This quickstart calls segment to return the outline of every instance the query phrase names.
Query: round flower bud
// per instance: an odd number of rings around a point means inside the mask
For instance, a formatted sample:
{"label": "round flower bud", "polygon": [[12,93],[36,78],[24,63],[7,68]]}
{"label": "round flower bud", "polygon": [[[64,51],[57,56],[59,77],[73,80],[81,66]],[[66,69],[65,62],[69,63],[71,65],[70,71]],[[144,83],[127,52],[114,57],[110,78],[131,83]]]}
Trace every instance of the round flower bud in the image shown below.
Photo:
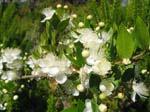
{"label": "round flower bud", "polygon": [[85,88],[84,87],[82,84],[78,84],[77,86],[77,90],[81,92],[83,92]]}
{"label": "round flower bud", "polygon": [[100,87],[99,87],[101,91],[106,91],[106,86],[104,85],[100,85]]}
{"label": "round flower bud", "polygon": [[6,85],[9,81],[10,80],[5,80]]}
{"label": "round flower bud", "polygon": [[4,103],[4,106],[7,107],[8,103]]}
{"label": "round flower bud", "polygon": [[76,14],[72,14],[72,18],[77,18],[77,15]]}
{"label": "round flower bud", "polygon": [[84,50],[82,51],[82,55],[85,59],[86,58],[90,56],[90,54],[89,50]]}
{"label": "round flower bud", "polygon": [[80,27],[80,28],[84,26],[84,23],[83,22],[79,22],[78,26]]}
{"label": "round flower bud", "polygon": [[7,94],[6,93],[8,92],[7,89],[3,88],[5,89],[2,89],[3,93]]}
{"label": "round flower bud", "polygon": [[64,9],[68,9],[68,5],[64,5]]}
{"label": "round flower bud", "polygon": [[95,29],[95,31],[99,31],[100,27],[98,25]]}
{"label": "round flower bud", "polygon": [[102,100],[106,98],[106,94],[105,93],[101,93],[99,96],[100,99]]}
{"label": "round flower bud", "polygon": [[63,6],[61,4],[56,4],[58,5],[55,7],[60,8]]}
{"label": "round flower bud", "polygon": [[131,64],[131,63],[130,59],[124,58],[122,62],[122,63],[126,65]]}
{"label": "round flower bud", "polygon": [[140,72],[143,74],[144,74],[148,71],[145,69],[144,69]]}
{"label": "round flower bud", "polygon": [[130,31],[133,31],[134,29],[134,27],[130,27]]}
{"label": "round flower bud", "polygon": [[21,87],[22,88],[26,87],[22,84]]}
{"label": "round flower bud", "polygon": [[103,22],[99,22],[99,26],[102,27],[106,26],[105,25],[105,23]]}
{"label": "round flower bud", "polygon": [[131,30],[129,29],[126,30],[130,33],[131,33]]}
{"label": "round flower bud", "polygon": [[88,15],[87,18],[89,20],[90,20],[94,17],[92,15]]}
{"label": "round flower bud", "polygon": [[69,45],[70,50],[71,49],[74,48],[74,44],[72,43],[70,44]]}
{"label": "round flower bud", "polygon": [[100,112],[106,112],[107,110],[107,106],[104,104],[100,104],[99,107]]}
{"label": "round flower bud", "polygon": [[124,94],[120,92],[119,94],[118,92],[118,97],[119,99],[123,99],[124,98]]}
{"label": "round flower bud", "polygon": [[13,98],[13,100],[17,100],[18,99],[18,95],[14,95]]}

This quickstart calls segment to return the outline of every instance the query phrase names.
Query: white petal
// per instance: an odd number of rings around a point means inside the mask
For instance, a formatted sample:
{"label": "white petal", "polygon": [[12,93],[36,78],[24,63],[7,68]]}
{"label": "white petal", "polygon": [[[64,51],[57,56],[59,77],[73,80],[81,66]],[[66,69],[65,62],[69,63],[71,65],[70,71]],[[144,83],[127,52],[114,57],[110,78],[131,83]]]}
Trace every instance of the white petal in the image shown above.
{"label": "white petal", "polygon": [[62,75],[57,75],[55,76],[55,80],[60,84],[64,84],[66,82],[67,78],[67,76],[65,75],[60,74]]}
{"label": "white petal", "polygon": [[73,96],[79,96],[79,91],[77,89],[73,89]]}
{"label": "white petal", "polygon": [[131,98],[134,103],[136,100],[136,92],[133,92]]}
{"label": "white petal", "polygon": [[57,75],[59,72],[59,68],[55,67],[49,69],[49,73],[53,75]]}

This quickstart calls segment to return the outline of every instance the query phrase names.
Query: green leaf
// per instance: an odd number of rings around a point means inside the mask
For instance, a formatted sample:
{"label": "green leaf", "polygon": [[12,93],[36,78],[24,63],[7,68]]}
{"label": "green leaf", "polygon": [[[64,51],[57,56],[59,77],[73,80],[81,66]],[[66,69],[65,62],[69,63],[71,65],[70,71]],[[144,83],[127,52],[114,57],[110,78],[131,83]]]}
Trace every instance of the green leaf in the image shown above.
{"label": "green leaf", "polygon": [[99,108],[98,107],[97,102],[94,98],[92,101],[92,106],[93,112],[100,112]]}
{"label": "green leaf", "polygon": [[77,102],[77,112],[83,112],[83,111],[85,107],[84,103],[80,100]]}
{"label": "green leaf", "polygon": [[139,17],[137,17],[136,21],[135,30],[134,35],[135,33],[134,37],[135,35],[135,39],[139,48],[144,49],[148,49],[149,47],[150,42],[150,38],[148,30],[142,19]]}
{"label": "green leaf", "polygon": [[60,23],[60,19],[59,19],[58,15],[54,14],[52,18],[52,26],[56,29],[58,24]]}
{"label": "green leaf", "polygon": [[64,31],[66,27],[67,27],[69,23],[69,19],[67,19],[62,21],[57,25],[57,29],[59,33],[60,32]]}
{"label": "green leaf", "polygon": [[116,48],[117,46],[117,51],[121,59],[122,58],[130,58],[132,56],[134,49],[134,42],[132,37],[131,34],[129,34],[124,26],[125,25],[121,25],[121,27],[120,27],[116,43],[117,43]]}
{"label": "green leaf", "polygon": [[75,107],[71,107],[69,108],[68,108],[60,112],[77,112],[77,108]]}

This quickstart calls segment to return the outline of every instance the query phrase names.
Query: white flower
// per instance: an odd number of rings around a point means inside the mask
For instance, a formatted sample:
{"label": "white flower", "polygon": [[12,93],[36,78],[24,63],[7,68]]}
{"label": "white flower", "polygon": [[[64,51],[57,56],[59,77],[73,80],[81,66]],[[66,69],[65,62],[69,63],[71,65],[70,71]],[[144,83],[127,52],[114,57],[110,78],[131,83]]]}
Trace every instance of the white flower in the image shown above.
{"label": "white flower", "polygon": [[2,77],[1,75],[1,79],[6,80],[14,80],[18,78],[18,73],[14,71],[11,70],[3,72]]}
{"label": "white flower", "polygon": [[106,112],[107,110],[107,106],[104,104],[100,104],[99,107],[100,112]]}
{"label": "white flower", "polygon": [[56,11],[50,7],[49,8],[45,8],[42,12],[42,14],[46,16],[41,22],[45,22],[46,20],[50,20]]}
{"label": "white flower", "polygon": [[0,103],[0,110],[6,110],[6,107],[4,106],[2,106],[4,105]]}
{"label": "white flower", "polygon": [[104,31],[103,31],[97,35],[103,40],[103,44],[104,44],[109,40],[112,35],[108,32],[108,33]]}
{"label": "white flower", "polygon": [[34,68],[35,68],[38,63],[38,60],[37,60],[31,56],[30,56],[28,61],[26,62],[29,66],[29,67],[33,69]]}
{"label": "white flower", "polygon": [[[98,38],[98,36],[95,32],[90,29],[86,28],[84,28],[77,31],[78,32],[81,34],[77,37],[77,41],[78,40],[83,44],[85,48],[90,48],[93,49],[91,48],[96,49],[94,48],[98,49],[102,42],[102,40]],[[76,38],[75,36],[74,38]]]}
{"label": "white flower", "polygon": [[100,84],[99,88],[101,92],[105,94],[107,96],[111,95],[113,90],[114,90],[114,86],[112,82],[108,80],[103,80]]}
{"label": "white flower", "polygon": [[65,76],[72,73],[70,66],[71,64],[69,60],[64,56],[60,58],[57,57],[51,53],[50,53],[48,54],[43,58],[39,60],[38,64],[41,69],[42,72],[48,74],[48,76],[53,77],[54,77],[59,84],[63,84],[67,79],[67,76]]}
{"label": "white flower", "polygon": [[92,70],[92,68],[90,66],[86,65],[84,67],[80,68],[79,75],[80,80],[82,85],[86,88],[89,88],[89,83],[90,75],[89,74]]}
{"label": "white flower", "polygon": [[149,96],[149,91],[146,87],[143,82],[138,83],[135,81],[133,81],[133,85],[132,86],[133,90],[132,97],[132,101],[135,102],[136,100],[136,94],[140,96],[140,97],[144,97],[145,98],[147,96]]}
{"label": "white flower", "polygon": [[107,72],[108,74],[111,69],[111,63],[107,60],[104,58],[99,59],[101,60],[96,61],[92,67],[93,72],[99,75],[103,76],[107,74]]}
{"label": "white flower", "polygon": [[86,99],[85,102],[85,108],[83,112],[93,112],[91,101],[92,100]]}
{"label": "white flower", "polygon": [[6,64],[7,68],[18,70],[19,70],[23,67],[22,62],[21,60],[14,60],[13,63],[8,63]]}
{"label": "white flower", "polygon": [[2,53],[2,61],[8,63],[12,63],[14,60],[22,58],[20,56],[21,50],[16,48],[7,48],[3,50],[5,51]]}

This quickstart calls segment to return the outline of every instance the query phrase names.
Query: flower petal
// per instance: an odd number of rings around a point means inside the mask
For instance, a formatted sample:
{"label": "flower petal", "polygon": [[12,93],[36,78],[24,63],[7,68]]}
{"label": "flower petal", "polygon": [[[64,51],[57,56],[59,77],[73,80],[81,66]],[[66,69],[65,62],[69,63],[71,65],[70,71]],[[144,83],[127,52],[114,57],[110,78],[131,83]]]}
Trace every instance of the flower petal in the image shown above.
{"label": "flower petal", "polygon": [[66,82],[67,78],[67,76],[65,75],[60,74],[62,75],[57,75],[55,76],[55,80],[60,84],[64,84]]}

